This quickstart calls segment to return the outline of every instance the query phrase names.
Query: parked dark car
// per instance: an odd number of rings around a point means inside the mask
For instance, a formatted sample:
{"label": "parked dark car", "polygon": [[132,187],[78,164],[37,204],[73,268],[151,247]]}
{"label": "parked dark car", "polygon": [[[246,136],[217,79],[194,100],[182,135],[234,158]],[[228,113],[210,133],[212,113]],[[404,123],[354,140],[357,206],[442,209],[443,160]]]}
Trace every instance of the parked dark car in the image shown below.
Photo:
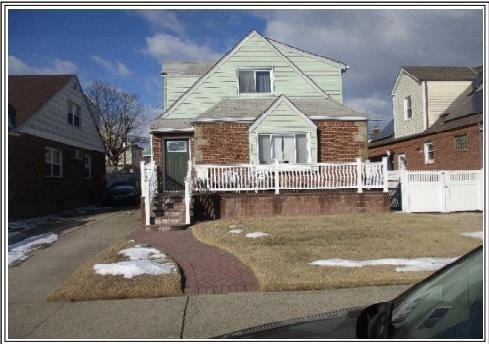
{"label": "parked dark car", "polygon": [[366,339],[483,339],[483,250],[481,246],[466,255],[436,272],[426,279],[406,291],[391,301],[374,304],[365,308],[347,309],[292,320],[273,323],[239,331],[225,335],[219,338],[251,339]]}
{"label": "parked dark car", "polygon": [[137,205],[139,200],[140,193],[138,188],[137,183],[130,181],[120,181],[112,184],[107,190],[105,197],[105,203],[109,205]]}

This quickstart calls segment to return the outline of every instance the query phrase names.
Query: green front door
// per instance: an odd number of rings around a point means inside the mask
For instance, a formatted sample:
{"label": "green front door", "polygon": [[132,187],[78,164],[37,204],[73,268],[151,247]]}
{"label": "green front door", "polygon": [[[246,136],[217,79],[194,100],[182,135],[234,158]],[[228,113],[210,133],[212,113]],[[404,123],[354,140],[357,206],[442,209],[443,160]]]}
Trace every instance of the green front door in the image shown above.
{"label": "green front door", "polygon": [[173,139],[171,140],[165,140],[165,190],[172,191],[184,190],[184,181],[187,170],[187,166],[189,158],[189,154],[188,139]]}

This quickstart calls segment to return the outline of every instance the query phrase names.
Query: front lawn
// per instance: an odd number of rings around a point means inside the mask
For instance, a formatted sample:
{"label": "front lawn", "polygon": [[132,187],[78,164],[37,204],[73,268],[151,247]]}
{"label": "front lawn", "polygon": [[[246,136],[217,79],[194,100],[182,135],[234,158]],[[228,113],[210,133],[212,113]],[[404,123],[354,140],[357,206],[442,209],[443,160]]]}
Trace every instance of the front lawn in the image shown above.
{"label": "front lawn", "polygon": [[[415,283],[433,272],[428,271],[396,272],[396,266],[382,265],[350,268],[346,267],[316,266],[309,264],[317,260],[338,258],[353,260],[365,260],[389,258],[412,258],[429,257],[452,258],[460,256],[481,244],[480,240],[462,235],[466,232],[482,231],[482,215],[478,213],[465,213],[440,215],[391,213],[389,214],[362,214],[292,217],[278,217],[235,220],[220,220],[201,223],[192,227],[195,237],[204,243],[221,248],[231,253],[252,269],[264,291],[283,290],[327,289],[376,285],[405,284]],[[266,232],[268,236],[252,238],[245,235],[254,232]]]}
{"label": "front lawn", "polygon": [[[47,301],[78,301],[108,299],[139,298],[152,298],[166,296],[182,296],[181,279],[178,269],[171,260],[154,249],[137,245],[132,241],[125,240],[117,243],[103,251],[98,255],[84,264],[54,290],[48,297]],[[148,259],[145,249],[154,250],[153,259]],[[161,273],[168,266],[174,266],[171,272]],[[121,254],[122,249],[131,253],[129,257]],[[143,270],[148,272],[141,275]],[[97,274],[95,268],[99,269]]]}

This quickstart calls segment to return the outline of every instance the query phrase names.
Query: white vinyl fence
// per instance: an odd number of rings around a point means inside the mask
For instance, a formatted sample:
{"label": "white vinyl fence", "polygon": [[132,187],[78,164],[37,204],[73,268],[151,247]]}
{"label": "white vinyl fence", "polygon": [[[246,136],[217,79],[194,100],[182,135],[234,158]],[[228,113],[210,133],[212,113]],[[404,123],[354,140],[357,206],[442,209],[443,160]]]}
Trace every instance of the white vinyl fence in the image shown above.
{"label": "white vinyl fence", "polygon": [[442,212],[465,211],[483,210],[484,201],[483,196],[484,185],[483,184],[483,174],[482,170],[457,170],[435,171],[424,171],[402,170],[399,173],[401,187],[402,205],[402,210],[406,212]]}

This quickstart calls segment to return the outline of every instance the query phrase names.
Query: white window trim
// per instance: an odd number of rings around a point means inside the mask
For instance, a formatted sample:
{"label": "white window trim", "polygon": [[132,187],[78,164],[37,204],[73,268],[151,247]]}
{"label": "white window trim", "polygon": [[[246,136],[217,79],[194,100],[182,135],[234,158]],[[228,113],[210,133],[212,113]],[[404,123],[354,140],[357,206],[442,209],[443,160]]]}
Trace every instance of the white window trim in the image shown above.
{"label": "white window trim", "polygon": [[405,159],[404,160],[404,162],[402,170],[405,170],[406,168],[406,155],[405,153],[401,153],[397,155],[398,169],[399,170],[401,170],[401,158]]}
{"label": "white window trim", "polygon": [[[412,99],[411,95],[407,95],[409,96],[405,96],[403,100],[403,109],[404,119],[405,121],[409,120],[413,118],[413,108]],[[408,105],[408,99],[410,99],[411,107],[410,106],[411,111],[411,115],[409,118],[407,113],[408,108],[407,103]]]}
{"label": "white window trim", "polygon": [[[256,151],[257,161],[259,165],[269,165],[273,164],[273,158],[271,164],[261,163],[260,158],[259,153],[260,155],[259,139],[260,135],[265,135],[270,136],[270,155],[272,158],[273,154],[272,136],[293,136],[295,145],[297,141],[296,136],[299,135],[305,135],[307,142],[307,164],[311,164],[311,142],[310,133],[306,132],[284,132],[280,133],[280,132],[267,133],[263,132],[264,133],[257,133],[256,138]],[[297,146],[295,146],[294,153],[294,160],[297,161]],[[296,162],[291,164],[301,164]]]}
{"label": "white window trim", "polygon": [[434,146],[432,142],[428,142],[424,143],[424,156],[425,164],[430,164],[434,163],[435,160],[429,158],[429,153],[428,149],[429,145],[432,145],[433,148],[432,148],[431,152],[434,152]]}
{"label": "white window trim", "polygon": [[[92,162],[91,155],[87,154],[84,154],[84,163],[83,167],[84,179],[91,179],[92,177]],[[85,167],[86,169],[85,162],[85,158],[88,157],[88,167],[89,173],[88,177],[86,176],[85,175]]]}
{"label": "white window trim", "polygon": [[[50,173],[45,175],[46,177],[51,178],[62,178],[63,176],[63,151],[60,149],[55,148],[51,147],[45,147],[45,151],[47,151],[51,152],[51,163],[50,161],[51,168]],[[58,176],[53,175],[53,167],[54,165],[53,152],[59,152],[60,154],[60,161],[59,165],[60,169],[60,175]]]}
{"label": "white window trim", "polygon": [[[247,68],[238,67],[236,73],[237,92],[238,96],[247,96],[251,97],[260,96],[270,96],[275,95],[274,80],[274,68],[272,67],[256,67],[258,68],[246,67]],[[271,92],[267,93],[260,93],[256,92],[252,93],[241,93],[239,87],[239,72],[242,71],[252,71],[254,72],[254,76],[255,86],[256,88],[256,72],[270,72],[270,88]]]}

